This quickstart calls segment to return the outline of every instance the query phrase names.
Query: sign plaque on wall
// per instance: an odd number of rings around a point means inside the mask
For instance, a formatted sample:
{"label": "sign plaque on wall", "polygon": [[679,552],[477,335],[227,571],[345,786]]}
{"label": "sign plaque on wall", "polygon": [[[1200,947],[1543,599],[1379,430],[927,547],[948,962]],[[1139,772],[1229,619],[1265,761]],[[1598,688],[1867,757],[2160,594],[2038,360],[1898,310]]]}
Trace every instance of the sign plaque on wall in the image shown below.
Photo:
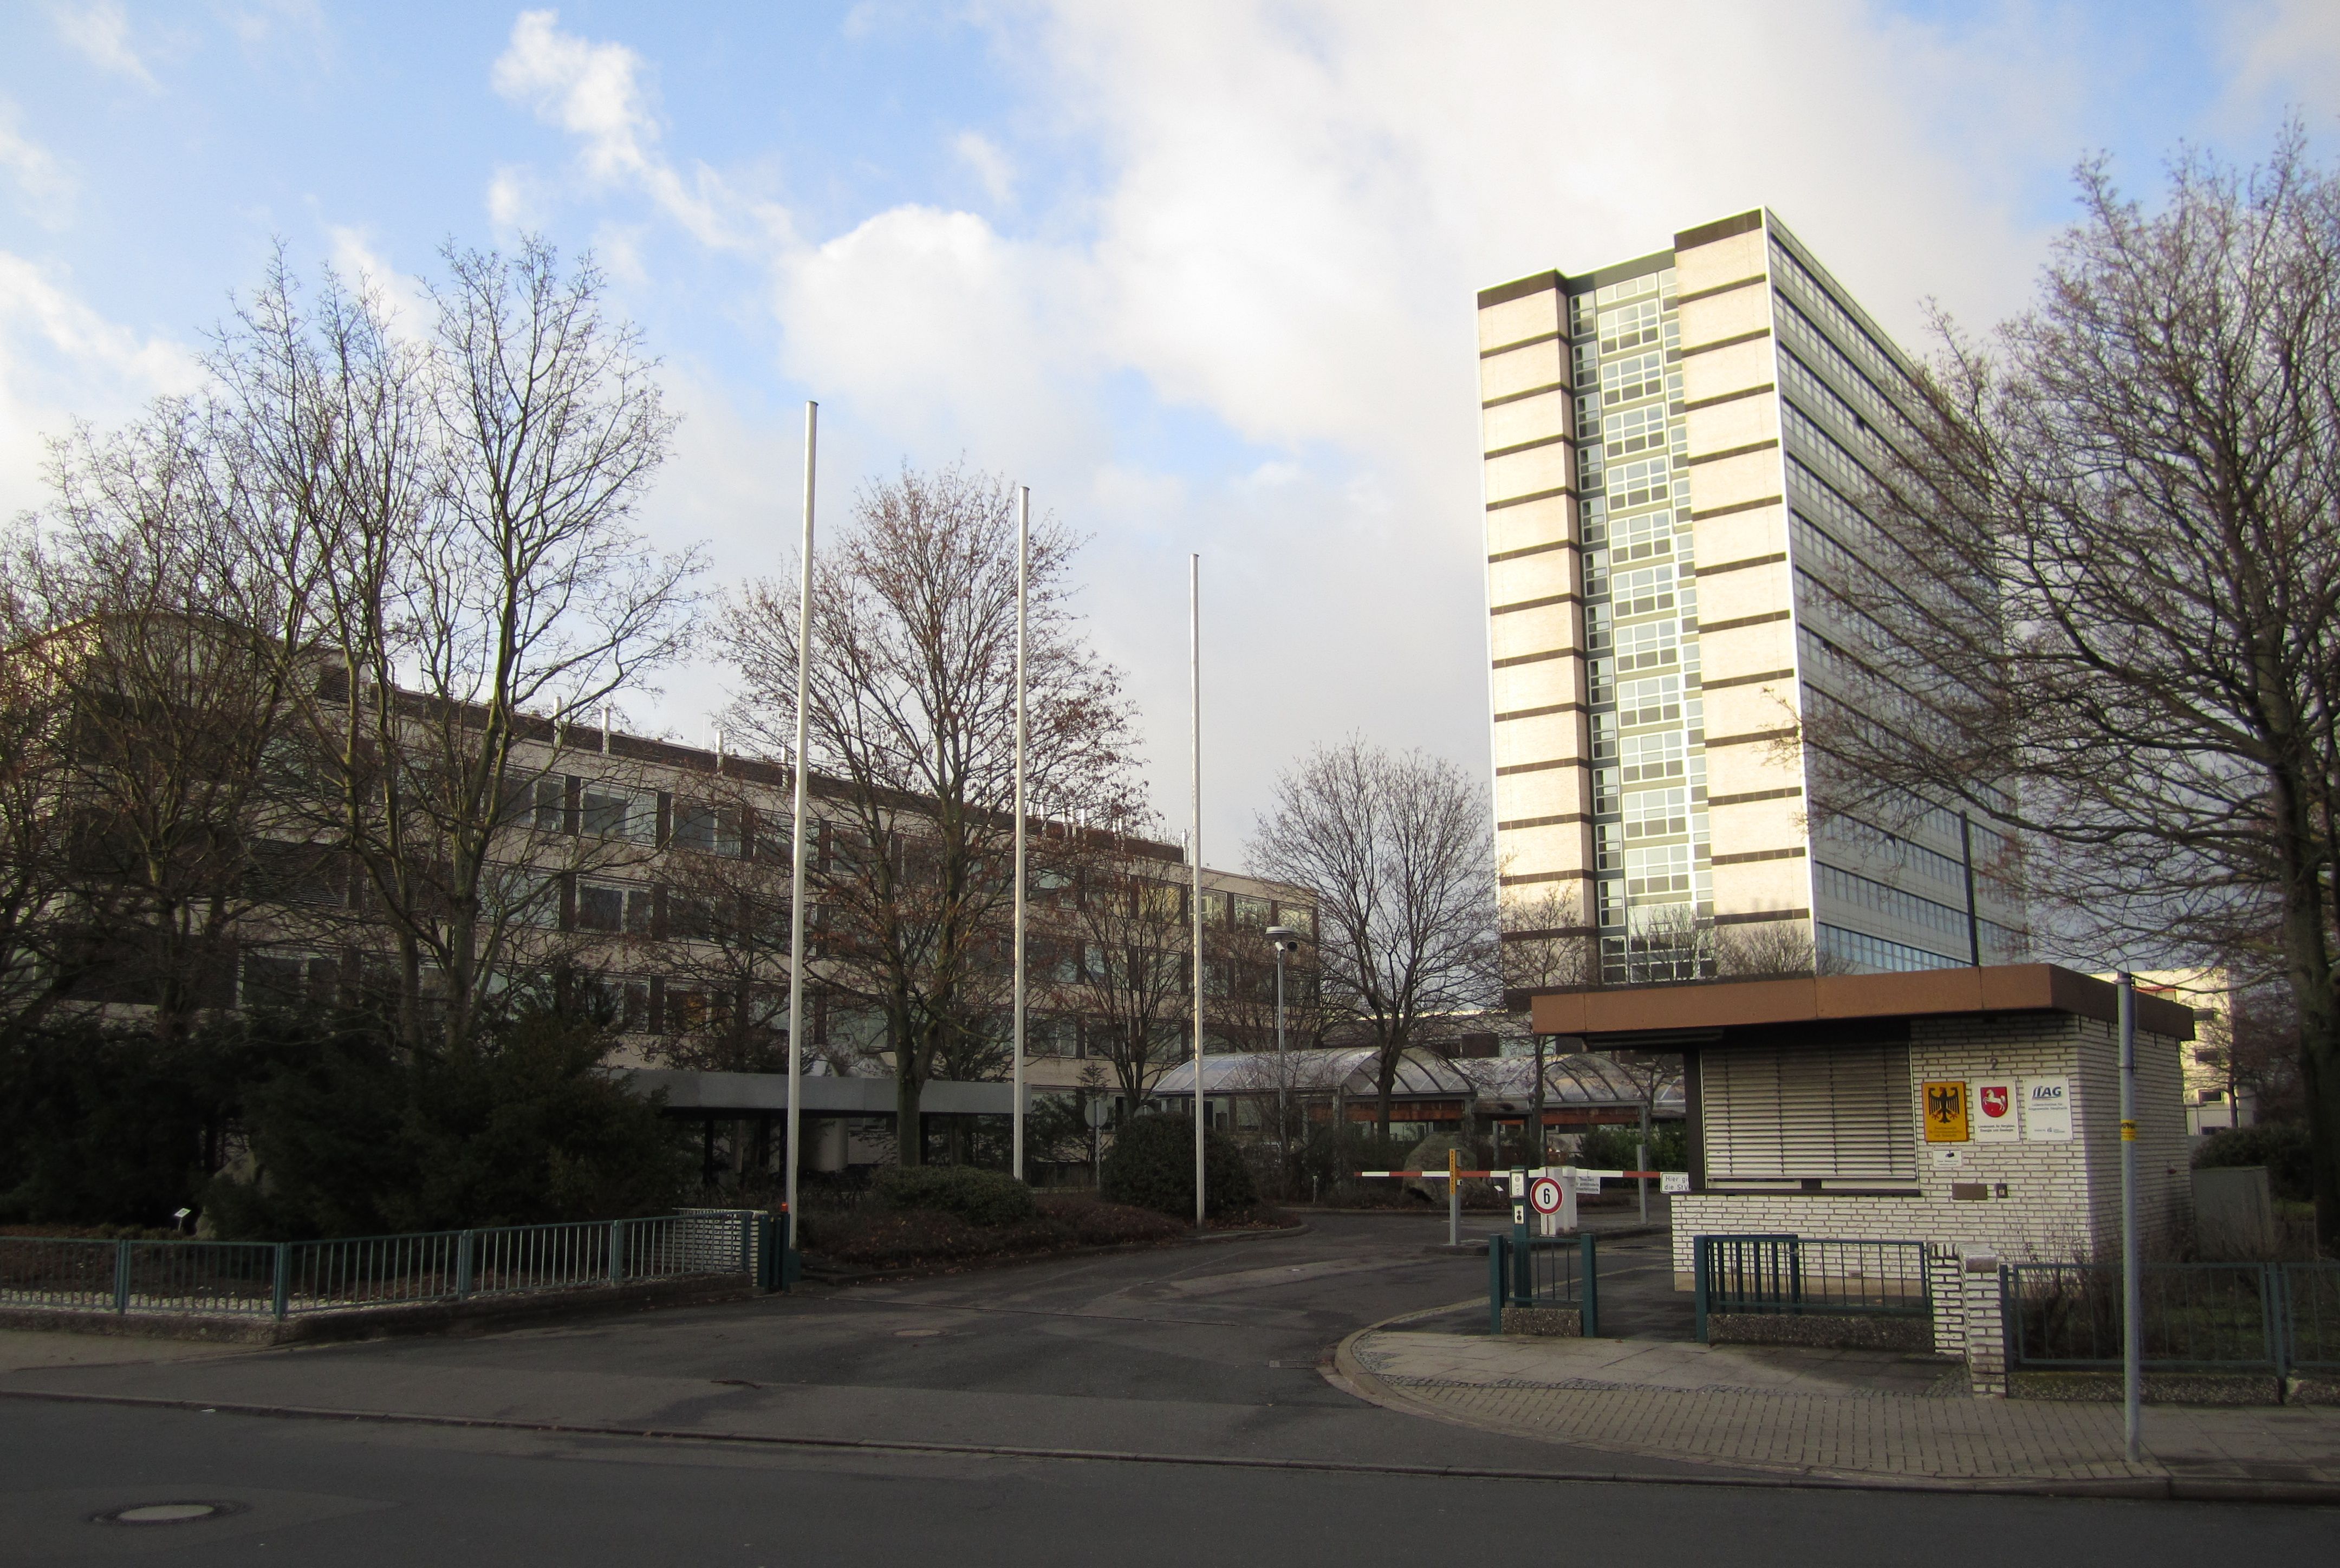
{"label": "sign plaque on wall", "polygon": [[2059,1076],[2023,1078],[2018,1084],[2023,1101],[2023,1136],[2028,1141],[2067,1142],[2072,1140],[2071,1098],[2068,1077]]}
{"label": "sign plaque on wall", "polygon": [[1921,1087],[1921,1105],[1927,1143],[1964,1143],[1969,1140],[1968,1085],[1962,1080],[1926,1080]]}
{"label": "sign plaque on wall", "polygon": [[2017,1079],[2011,1078],[1977,1080],[1971,1084],[1972,1097],[1971,1116],[1973,1142],[1980,1143],[2015,1143],[2022,1137],[2022,1101]]}

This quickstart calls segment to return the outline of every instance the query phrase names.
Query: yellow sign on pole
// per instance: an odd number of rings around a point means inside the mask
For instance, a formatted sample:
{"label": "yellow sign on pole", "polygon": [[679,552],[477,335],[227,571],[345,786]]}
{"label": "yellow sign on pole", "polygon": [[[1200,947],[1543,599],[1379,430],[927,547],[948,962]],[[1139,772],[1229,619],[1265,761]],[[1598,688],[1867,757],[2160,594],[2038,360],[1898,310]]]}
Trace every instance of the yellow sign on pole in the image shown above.
{"label": "yellow sign on pole", "polygon": [[1925,1081],[1922,1086],[1922,1097],[1925,1140],[1929,1143],[1958,1143],[1969,1141],[1968,1096],[1966,1082],[1958,1080]]}

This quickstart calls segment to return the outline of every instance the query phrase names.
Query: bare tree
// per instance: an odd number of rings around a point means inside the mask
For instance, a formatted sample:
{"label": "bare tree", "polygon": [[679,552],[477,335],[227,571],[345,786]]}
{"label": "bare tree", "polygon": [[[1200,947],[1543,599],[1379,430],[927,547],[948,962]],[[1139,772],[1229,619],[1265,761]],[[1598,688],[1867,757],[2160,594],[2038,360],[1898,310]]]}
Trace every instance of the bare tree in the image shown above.
{"label": "bare tree", "polygon": [[15,803],[33,817],[14,826],[51,837],[18,870],[24,877],[64,854],[64,902],[52,896],[48,914],[73,933],[49,944],[52,977],[83,969],[97,999],[145,1004],[161,1037],[182,1034],[199,1009],[234,1003],[237,950],[232,934],[243,915],[314,878],[316,851],[291,831],[292,680],[309,637],[302,573],[314,571],[314,555],[239,505],[241,476],[202,404],[167,400],[111,436],[81,428],[52,448],[52,506],[20,525],[9,561],[21,632],[8,656],[24,739],[36,750],[15,763],[19,788],[38,787]]}
{"label": "bare tree", "polygon": [[1502,980],[1507,1007],[1522,1011],[1532,992],[1589,985],[1596,976],[1593,931],[1585,924],[1580,901],[1574,891],[1546,883],[1507,891],[1502,904],[1501,936]]}
{"label": "bare tree", "polygon": [[1500,996],[1495,866],[1483,791],[1452,764],[1414,751],[1398,756],[1355,738],[1318,750],[1278,779],[1274,805],[1256,821],[1249,852],[1254,872],[1307,890],[1317,907],[1321,983],[1328,1022],[1346,1022],[1362,1030],[1376,1050],[1379,1133],[1388,1136],[1391,1095],[1403,1053],[1444,1016],[1491,1006]]}
{"label": "bare tree", "polygon": [[1823,700],[1808,713],[1810,743],[1835,761],[1830,789],[1884,811],[1929,795],[2033,839],[2032,884],[2074,947],[2130,948],[2158,963],[2206,959],[2284,978],[2297,1008],[2320,1239],[2340,1248],[2340,997],[2335,997],[2334,868],[2340,805],[2340,178],[2312,165],[2295,125],[2265,167],[2244,174],[2194,154],[2176,164],[2165,205],[2151,214],[2122,197],[2100,162],[2078,171],[2084,217],[2061,239],[2035,306],[1979,344],[1942,323],[1943,351],[1878,492],[1862,498],[1876,526],[1833,586],[1850,619],[1878,634],[1833,656],[1873,719]]}
{"label": "bare tree", "polygon": [[636,331],[604,315],[600,277],[589,260],[565,275],[551,250],[531,240],[514,256],[448,249],[425,332],[403,337],[370,287],[346,290],[330,277],[312,309],[278,265],[213,359],[248,446],[251,483],[270,509],[323,541],[335,566],[317,600],[320,633],[341,670],[314,687],[310,719],[335,803],[331,830],[364,871],[369,914],[387,923],[398,948],[397,993],[406,1037],[420,1039],[426,968],[441,984],[442,1027],[451,1042],[468,1038],[485,1000],[544,951],[563,876],[637,839],[629,818],[579,829],[575,806],[545,794],[559,746],[578,739],[578,720],[679,654],[685,643],[697,556],[654,551],[630,527],[633,511],[667,451],[672,428]]}
{"label": "bare tree", "polygon": [[[816,560],[807,766],[833,781],[814,872],[824,981],[882,1014],[894,1067],[902,1161],[920,1160],[919,1103],[929,1077],[987,1077],[1007,1065],[1003,1028],[1013,883],[1013,687],[1017,541],[1011,493],[1006,483],[952,468],[932,475],[908,471],[862,491],[844,535]],[[1050,517],[1031,528],[1027,661],[1031,800],[1041,816],[1104,815],[1125,795],[1131,729],[1117,673],[1087,649],[1068,600],[1067,573],[1077,541]],[[742,678],[741,711],[747,729],[783,756],[794,746],[797,596],[790,585],[753,584],[728,607],[721,633]]]}
{"label": "bare tree", "polygon": [[1081,1020],[1089,1056],[1101,1061],[1132,1113],[1150,1096],[1163,1074],[1186,1057],[1192,1006],[1192,928],[1187,912],[1188,891],[1175,878],[1168,850],[1143,836],[1144,819],[1067,831],[1047,845],[1030,957],[1039,995],[1055,1013]]}
{"label": "bare tree", "polygon": [[662,1020],[664,1035],[650,1055],[673,1066],[728,1071],[771,1071],[785,1065],[789,948],[789,889],[792,866],[785,824],[761,821],[749,793],[719,780],[710,780],[691,798],[677,797],[669,848],[660,866],[661,896],[649,928],[636,935],[665,968],[669,999],[679,986],[707,1004]]}

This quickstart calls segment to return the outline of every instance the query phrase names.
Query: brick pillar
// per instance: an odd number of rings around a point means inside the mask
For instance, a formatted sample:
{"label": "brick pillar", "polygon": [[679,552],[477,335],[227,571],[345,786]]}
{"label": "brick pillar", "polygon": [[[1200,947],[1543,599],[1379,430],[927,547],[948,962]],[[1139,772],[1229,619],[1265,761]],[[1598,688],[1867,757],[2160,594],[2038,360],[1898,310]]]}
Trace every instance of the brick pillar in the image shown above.
{"label": "brick pillar", "polygon": [[1960,1249],[1959,1261],[1964,1312],[1964,1346],[1971,1392],[1978,1396],[2006,1396],[2008,1385],[2000,1290],[2000,1264],[1996,1254],[1983,1249]]}
{"label": "brick pillar", "polygon": [[1932,1315],[1933,1346],[1936,1355],[1963,1358],[1966,1351],[1966,1307],[1962,1267],[1957,1248],[1944,1245],[1929,1245],[1926,1249],[1926,1263]]}

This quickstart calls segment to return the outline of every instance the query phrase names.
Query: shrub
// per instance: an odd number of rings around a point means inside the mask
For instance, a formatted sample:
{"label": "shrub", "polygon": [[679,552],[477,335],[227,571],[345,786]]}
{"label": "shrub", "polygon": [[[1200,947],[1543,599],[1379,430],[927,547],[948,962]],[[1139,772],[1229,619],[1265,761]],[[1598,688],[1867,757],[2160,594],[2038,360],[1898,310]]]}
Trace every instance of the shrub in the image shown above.
{"label": "shrub", "polygon": [[1155,1245],[1185,1236],[1186,1226],[1150,1210],[1053,1194],[1036,1200],[1036,1213],[1022,1221],[983,1226],[936,1209],[885,1210],[806,1217],[799,1237],[805,1250],[826,1260],[863,1267],[887,1268],[921,1267],[1043,1255],[1080,1246]]}
{"label": "shrub", "polygon": [[[1103,1162],[1100,1193],[1109,1202],[1129,1204],[1181,1218],[1194,1214],[1194,1122],[1186,1116],[1140,1116],[1122,1126]],[[1205,1146],[1205,1207],[1210,1216],[1252,1207],[1257,1195],[1247,1165],[1232,1139],[1215,1132],[1207,1132]]]}
{"label": "shrub", "polygon": [[2271,1197],[2298,1201],[2307,1200],[2311,1193],[2309,1137],[2304,1124],[2277,1122],[2214,1132],[2201,1141],[2192,1156],[2192,1165],[2198,1168],[2264,1166],[2266,1169]]}
{"label": "shrub", "polygon": [[1633,1169],[1681,1170],[1687,1167],[1686,1135],[1681,1122],[1659,1122],[1652,1125],[1649,1146],[1650,1166],[1637,1168],[1634,1162],[1640,1134],[1636,1125],[1603,1125],[1594,1126],[1582,1136],[1574,1163],[1592,1169]]}
{"label": "shrub", "polygon": [[1016,1223],[1033,1217],[1036,1211],[1032,1191],[1024,1182],[1006,1174],[964,1166],[887,1166],[878,1173],[875,1186],[880,1202],[897,1211],[930,1211],[952,1216],[977,1226],[994,1226]]}

